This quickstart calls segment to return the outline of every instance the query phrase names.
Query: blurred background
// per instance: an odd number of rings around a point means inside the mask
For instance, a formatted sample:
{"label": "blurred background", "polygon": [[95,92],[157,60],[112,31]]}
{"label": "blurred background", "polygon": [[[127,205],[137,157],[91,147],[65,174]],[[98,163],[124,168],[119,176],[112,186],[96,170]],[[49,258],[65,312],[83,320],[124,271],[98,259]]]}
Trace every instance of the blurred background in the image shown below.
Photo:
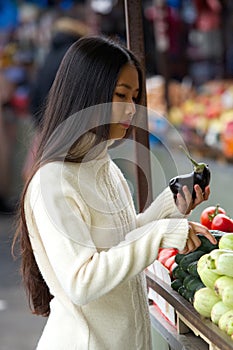
{"label": "blurred background", "polygon": [[[143,40],[145,51],[145,65],[150,149],[156,160],[152,165],[153,196],[160,192],[171,177],[177,175],[177,168],[181,173],[193,170],[186,157],[178,152],[178,143],[182,140],[196,160],[206,161],[210,165],[212,172],[212,190],[209,204],[214,205],[218,203],[233,216],[231,185],[232,177],[233,145],[233,2],[229,0],[139,0],[144,34],[137,40]],[[38,0],[0,0],[0,350],[26,350],[33,349],[39,336],[45,320],[31,315],[27,305],[18,274],[19,261],[14,262],[11,256],[10,247],[14,230],[14,211],[32,160],[40,125],[43,115],[43,106],[61,60],[69,46],[80,37],[91,34],[105,34],[126,43],[125,0],[66,0],[60,1]],[[133,194],[136,193],[135,168],[125,164],[124,159],[118,161],[131,185]],[[204,203],[192,213],[193,219],[198,220]]]}

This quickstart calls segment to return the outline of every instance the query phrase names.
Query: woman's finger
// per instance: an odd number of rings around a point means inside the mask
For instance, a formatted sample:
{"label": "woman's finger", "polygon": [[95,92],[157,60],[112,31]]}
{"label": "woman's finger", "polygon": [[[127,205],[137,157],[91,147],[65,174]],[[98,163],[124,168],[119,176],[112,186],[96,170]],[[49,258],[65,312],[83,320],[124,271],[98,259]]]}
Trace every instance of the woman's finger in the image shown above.
{"label": "woman's finger", "polygon": [[210,193],[210,186],[207,186],[205,189],[204,196],[204,200],[208,200]]}
{"label": "woman's finger", "polygon": [[192,228],[192,229],[195,233],[196,234],[201,234],[205,236],[211,243],[216,244],[217,242],[215,238],[206,227],[199,223],[195,222],[189,222],[189,223]]}
{"label": "woman's finger", "polygon": [[183,196],[179,193],[178,192],[176,200],[176,204],[180,212],[184,214],[186,213],[187,207],[186,202]]}

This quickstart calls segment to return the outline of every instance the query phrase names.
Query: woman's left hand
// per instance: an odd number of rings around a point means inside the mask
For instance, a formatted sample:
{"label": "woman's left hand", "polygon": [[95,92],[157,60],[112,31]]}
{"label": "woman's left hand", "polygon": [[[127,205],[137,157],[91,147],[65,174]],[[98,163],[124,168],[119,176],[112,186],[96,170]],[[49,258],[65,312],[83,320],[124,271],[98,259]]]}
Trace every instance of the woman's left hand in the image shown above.
{"label": "woman's left hand", "polygon": [[186,215],[188,214],[198,205],[209,198],[210,192],[210,186],[206,186],[204,194],[200,186],[196,184],[194,187],[196,193],[196,197],[194,201],[193,202],[192,195],[187,186],[183,186],[182,191],[183,189],[184,196],[179,193],[178,194],[177,193],[176,204],[178,208],[181,213]]}
{"label": "woman's left hand", "polygon": [[182,251],[179,253],[186,254],[195,250],[200,246],[201,242],[197,235],[197,234],[201,234],[207,238],[211,243],[216,244],[217,242],[217,240],[215,238],[209,231],[206,227],[199,223],[195,222],[189,222],[189,232],[188,237],[186,243],[186,245]]}

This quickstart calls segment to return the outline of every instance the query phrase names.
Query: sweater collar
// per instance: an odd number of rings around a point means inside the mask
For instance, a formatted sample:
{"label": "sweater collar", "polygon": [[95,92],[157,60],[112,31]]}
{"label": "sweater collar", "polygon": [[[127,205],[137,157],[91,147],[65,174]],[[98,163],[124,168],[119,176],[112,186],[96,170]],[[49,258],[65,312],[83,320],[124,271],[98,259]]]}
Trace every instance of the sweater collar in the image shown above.
{"label": "sweater collar", "polygon": [[96,145],[95,146],[96,139],[96,135],[92,132],[87,132],[82,138],[76,145],[69,153],[70,159],[76,155],[77,154],[76,150],[76,146],[78,149],[78,153],[81,158],[82,156],[82,162],[86,162],[85,163],[94,161],[99,160],[105,158],[106,155],[109,147],[116,141],[114,140],[105,140],[100,143]]}

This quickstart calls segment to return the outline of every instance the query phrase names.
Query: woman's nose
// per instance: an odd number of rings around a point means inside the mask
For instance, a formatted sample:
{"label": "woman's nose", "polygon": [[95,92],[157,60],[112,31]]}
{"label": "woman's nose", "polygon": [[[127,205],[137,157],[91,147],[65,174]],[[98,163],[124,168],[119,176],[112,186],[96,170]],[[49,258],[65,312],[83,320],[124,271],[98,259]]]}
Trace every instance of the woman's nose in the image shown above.
{"label": "woman's nose", "polygon": [[133,102],[127,103],[126,110],[126,114],[131,116],[132,118],[136,112],[136,107],[134,102],[132,101]]}

